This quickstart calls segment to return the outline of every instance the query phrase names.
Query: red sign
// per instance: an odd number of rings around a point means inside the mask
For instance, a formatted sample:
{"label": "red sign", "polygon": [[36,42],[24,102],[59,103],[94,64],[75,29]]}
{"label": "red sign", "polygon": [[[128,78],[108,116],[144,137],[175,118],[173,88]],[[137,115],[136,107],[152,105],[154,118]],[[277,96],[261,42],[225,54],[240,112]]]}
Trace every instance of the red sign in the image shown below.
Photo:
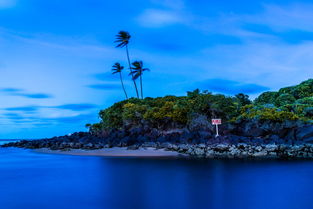
{"label": "red sign", "polygon": [[220,119],[212,119],[212,124],[215,125],[221,125],[222,124],[222,120]]}

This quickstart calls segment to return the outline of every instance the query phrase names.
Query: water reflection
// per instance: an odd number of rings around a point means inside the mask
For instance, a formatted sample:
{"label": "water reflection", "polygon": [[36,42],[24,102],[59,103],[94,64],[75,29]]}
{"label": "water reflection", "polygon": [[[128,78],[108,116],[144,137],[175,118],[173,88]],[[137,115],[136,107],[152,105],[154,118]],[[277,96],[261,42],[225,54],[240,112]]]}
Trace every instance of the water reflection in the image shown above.
{"label": "water reflection", "polygon": [[250,161],[244,160],[240,161],[206,160],[153,159],[84,157],[77,156],[37,154],[26,150],[12,149],[0,149],[0,196],[1,208],[8,209],[19,209],[24,208],[39,209],[66,209],[70,208],[81,209],[162,209],[170,208],[187,209],[191,208],[202,209],[258,209],[277,208],[292,209],[296,208],[311,209],[313,204],[311,198],[313,182],[313,161]]}

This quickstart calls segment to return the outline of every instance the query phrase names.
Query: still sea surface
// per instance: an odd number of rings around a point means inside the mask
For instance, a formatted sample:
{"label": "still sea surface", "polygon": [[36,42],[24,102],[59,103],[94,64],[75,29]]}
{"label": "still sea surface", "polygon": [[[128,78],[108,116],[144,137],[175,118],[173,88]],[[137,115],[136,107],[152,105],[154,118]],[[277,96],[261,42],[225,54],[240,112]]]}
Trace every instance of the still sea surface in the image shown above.
{"label": "still sea surface", "polygon": [[263,161],[241,160],[202,160],[180,159],[155,159],[121,158],[42,154],[27,150],[14,148],[0,148],[0,209],[165,209],[169,208],[176,209],[307,209],[313,209],[313,161],[283,161],[273,160]]}

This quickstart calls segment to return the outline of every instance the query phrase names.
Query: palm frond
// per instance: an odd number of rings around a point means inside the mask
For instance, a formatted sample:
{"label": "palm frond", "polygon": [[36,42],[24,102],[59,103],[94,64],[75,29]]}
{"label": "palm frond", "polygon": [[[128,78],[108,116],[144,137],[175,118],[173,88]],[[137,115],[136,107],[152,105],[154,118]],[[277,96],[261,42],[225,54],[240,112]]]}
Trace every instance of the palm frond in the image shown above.
{"label": "palm frond", "polygon": [[133,80],[137,80],[139,78],[141,74],[140,73],[136,73],[133,77]]}
{"label": "palm frond", "polygon": [[114,43],[120,43],[115,47],[120,48],[122,48],[126,46],[126,44],[127,46],[131,37],[131,35],[126,31],[120,31],[116,36],[116,41],[115,39]]}
{"label": "palm frond", "polygon": [[121,64],[117,62],[118,63],[115,63],[112,67],[112,74],[114,74],[122,72],[122,71],[124,68]]}

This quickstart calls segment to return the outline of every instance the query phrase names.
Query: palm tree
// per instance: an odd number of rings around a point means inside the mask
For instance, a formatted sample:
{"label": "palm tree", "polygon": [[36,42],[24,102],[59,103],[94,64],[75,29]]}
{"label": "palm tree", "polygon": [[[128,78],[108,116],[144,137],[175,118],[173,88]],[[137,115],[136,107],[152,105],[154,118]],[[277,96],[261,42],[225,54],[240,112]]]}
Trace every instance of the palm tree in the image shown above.
{"label": "palm tree", "polygon": [[133,67],[132,68],[133,79],[135,80],[139,78],[140,78],[141,93],[141,97],[143,100],[143,92],[142,79],[142,75],[144,71],[149,71],[151,70],[147,68],[143,68],[143,62],[141,61],[136,61],[132,63]]}
{"label": "palm tree", "polygon": [[124,85],[122,77],[122,70],[125,68],[119,64],[121,63],[115,63],[112,67],[112,74],[114,74],[119,73],[120,77],[120,79],[124,93],[125,93],[126,99],[128,99],[128,96],[126,91]]}
{"label": "palm tree", "polygon": [[126,50],[127,58],[130,71],[130,73],[132,76],[132,80],[133,80],[136,92],[137,98],[139,98],[139,95],[137,85],[135,79],[134,79],[132,70],[131,65],[129,54],[128,46],[131,35],[126,31],[121,31],[116,35],[116,39],[115,43],[118,43],[117,48],[124,48],[125,46]]}

